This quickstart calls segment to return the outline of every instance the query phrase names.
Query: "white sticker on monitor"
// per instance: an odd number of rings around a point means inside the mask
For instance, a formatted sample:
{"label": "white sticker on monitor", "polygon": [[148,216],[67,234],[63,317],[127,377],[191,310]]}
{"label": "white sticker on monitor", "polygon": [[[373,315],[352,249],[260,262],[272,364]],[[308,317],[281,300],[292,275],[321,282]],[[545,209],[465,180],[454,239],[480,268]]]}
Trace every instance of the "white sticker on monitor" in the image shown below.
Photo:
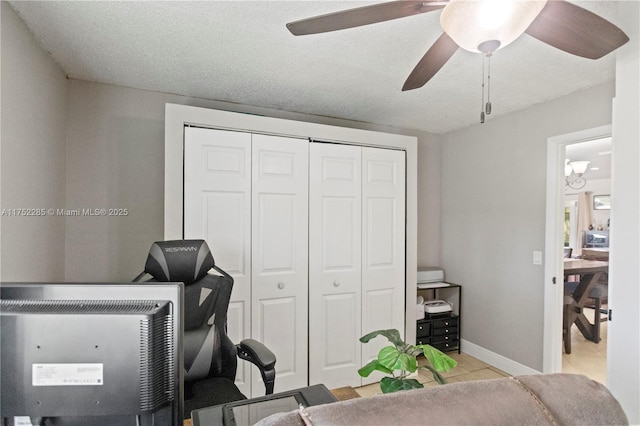
{"label": "white sticker on monitor", "polygon": [[32,386],[66,386],[89,385],[103,385],[103,363],[49,363],[47,364],[32,364]]}

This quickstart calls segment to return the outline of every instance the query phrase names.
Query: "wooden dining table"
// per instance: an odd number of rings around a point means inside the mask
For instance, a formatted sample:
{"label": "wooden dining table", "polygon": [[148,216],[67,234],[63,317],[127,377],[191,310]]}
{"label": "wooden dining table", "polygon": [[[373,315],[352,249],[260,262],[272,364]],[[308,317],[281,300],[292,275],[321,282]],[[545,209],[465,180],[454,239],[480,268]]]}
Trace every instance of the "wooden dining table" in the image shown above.
{"label": "wooden dining table", "polygon": [[564,323],[568,333],[565,337],[565,353],[571,353],[570,336],[570,328],[574,322],[582,334],[587,339],[596,342],[600,339],[595,330],[598,324],[591,324],[585,315],[583,309],[589,297],[591,290],[604,274],[608,272],[608,262],[582,259],[564,259],[564,280],[566,283],[569,276],[579,276],[579,283],[571,294],[564,294],[570,298],[565,300]]}

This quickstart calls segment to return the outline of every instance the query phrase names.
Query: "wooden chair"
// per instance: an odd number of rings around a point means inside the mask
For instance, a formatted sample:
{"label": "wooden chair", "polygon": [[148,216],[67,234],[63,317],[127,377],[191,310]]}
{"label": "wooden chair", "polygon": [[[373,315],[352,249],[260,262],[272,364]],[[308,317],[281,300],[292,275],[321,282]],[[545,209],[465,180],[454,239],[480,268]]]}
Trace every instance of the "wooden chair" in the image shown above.
{"label": "wooden chair", "polygon": [[[600,323],[608,320],[608,309],[602,307],[606,306],[608,301],[608,285],[599,283],[590,290],[589,297],[590,301],[583,306],[594,309],[594,318],[591,326],[593,331],[592,334],[594,343],[598,343],[601,339],[600,334]],[[571,329],[572,323],[570,319],[570,310],[576,306],[572,304],[574,300],[572,296],[573,292],[580,282],[570,281],[564,283],[565,291],[563,313],[563,333],[565,353],[571,354]]]}
{"label": "wooden chair", "polygon": [[574,300],[572,296],[565,294],[564,298],[563,315],[563,340],[565,352],[567,354],[571,354],[571,327],[573,323],[570,319],[570,309],[572,309],[572,304]]}
{"label": "wooden chair", "polygon": [[586,307],[594,309],[593,331],[594,341],[596,344],[601,340],[600,335],[600,323],[608,321],[608,285],[599,283],[598,282],[590,292],[590,301],[584,305]]}

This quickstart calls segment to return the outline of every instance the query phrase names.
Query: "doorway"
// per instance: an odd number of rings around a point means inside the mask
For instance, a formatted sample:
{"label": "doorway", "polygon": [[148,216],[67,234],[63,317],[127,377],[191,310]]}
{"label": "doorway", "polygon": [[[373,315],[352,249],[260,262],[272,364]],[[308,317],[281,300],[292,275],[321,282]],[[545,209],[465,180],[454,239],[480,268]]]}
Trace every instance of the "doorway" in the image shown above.
{"label": "doorway", "polygon": [[[565,153],[564,234],[564,243],[565,257],[583,260],[609,262],[609,254],[610,202],[611,186],[611,166],[612,138],[610,136],[565,145]],[[562,373],[583,374],[601,383],[606,384],[607,347],[608,273],[599,274],[591,294],[599,297],[587,299],[584,310],[585,315],[593,325],[592,330],[597,330],[595,341],[586,338],[574,323],[565,338],[571,338],[571,351],[562,355]],[[570,276],[565,287],[569,289],[577,287],[580,276]]]}
{"label": "doorway", "polygon": [[[547,149],[547,196],[545,250],[544,323],[543,373],[557,373],[563,371],[563,341],[562,318],[564,295],[564,274],[565,214],[565,196],[569,177],[565,175],[566,159],[575,160],[567,156],[568,147],[586,142],[599,140],[611,137],[611,126],[600,127],[549,138]],[[575,192],[585,189],[580,182],[567,189]],[[606,340],[599,343],[587,342],[600,348],[606,348]],[[595,380],[605,380],[606,372]],[[587,172],[583,172],[581,178],[588,180]],[[606,357],[602,365],[606,371]],[[604,329],[610,323],[602,323]],[[597,192],[605,191],[598,187]],[[576,242],[582,247],[582,241]],[[581,373],[589,375],[586,370]]]}

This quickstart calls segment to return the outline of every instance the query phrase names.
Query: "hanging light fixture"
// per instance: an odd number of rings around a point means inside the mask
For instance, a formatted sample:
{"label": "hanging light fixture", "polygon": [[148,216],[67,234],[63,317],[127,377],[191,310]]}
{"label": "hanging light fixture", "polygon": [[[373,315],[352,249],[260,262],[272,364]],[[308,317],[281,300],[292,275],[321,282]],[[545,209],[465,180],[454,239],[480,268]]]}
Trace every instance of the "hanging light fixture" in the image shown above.
{"label": "hanging light fixture", "polygon": [[492,108],[490,98],[490,58],[497,50],[506,46],[522,35],[544,7],[548,0],[451,0],[442,11],[440,19],[442,28],[453,41],[465,50],[482,53],[487,60],[487,103],[484,102],[485,84],[485,62],[483,57],[482,107],[480,121],[484,123],[486,115],[491,114]]}
{"label": "hanging light fixture", "polygon": [[569,159],[565,159],[565,178],[566,186],[573,189],[579,189],[583,188],[586,184],[586,180],[583,176],[587,168],[591,161],[575,161],[571,162]]}

